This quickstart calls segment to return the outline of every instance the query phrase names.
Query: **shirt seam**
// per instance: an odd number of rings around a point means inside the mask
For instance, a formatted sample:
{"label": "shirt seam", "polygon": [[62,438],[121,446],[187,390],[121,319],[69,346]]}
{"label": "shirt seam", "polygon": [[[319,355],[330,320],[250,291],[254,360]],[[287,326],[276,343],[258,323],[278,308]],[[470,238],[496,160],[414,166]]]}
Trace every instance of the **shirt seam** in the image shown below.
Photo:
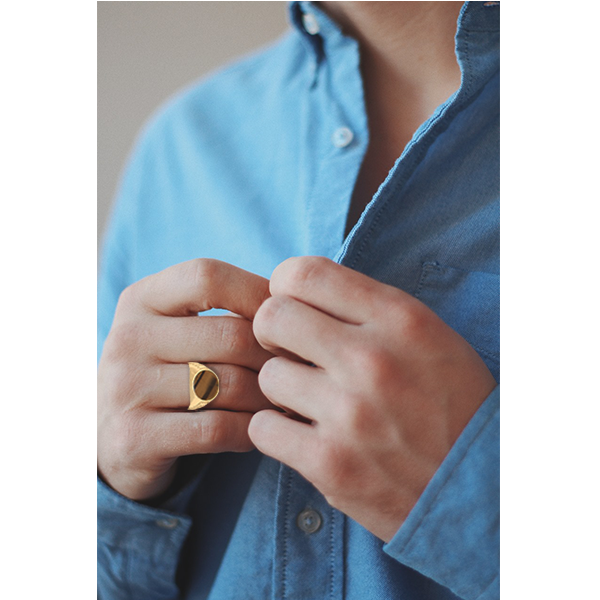
{"label": "shirt seam", "polygon": [[[407,167],[407,171],[392,189],[390,189],[385,200],[378,209],[361,242],[355,253],[354,258],[348,266],[356,270],[358,263],[362,257],[366,246],[371,240],[373,233],[377,226],[386,208],[391,200],[406,183],[410,178],[423,160],[437,136],[431,135],[431,139],[426,142],[421,149],[415,156],[411,165]],[[444,115],[442,110],[436,118],[421,135],[421,141],[426,136],[431,133],[434,128],[439,127],[440,123],[446,122],[444,130],[447,129],[460,112],[464,110],[479,96],[485,85],[484,83],[475,95],[470,93],[473,76],[467,50],[466,55],[466,61],[468,65],[469,76],[464,89],[464,98],[454,106],[452,111],[448,106],[448,112]],[[466,38],[464,43],[468,45]]]}
{"label": "shirt seam", "polygon": [[472,347],[481,354],[482,354],[494,361],[499,362],[500,358],[500,356],[489,351],[487,351],[477,345],[473,344],[471,344]]}
{"label": "shirt seam", "polygon": [[329,581],[329,596],[331,600],[333,600],[334,596],[334,575],[335,567],[334,554],[335,550],[334,539],[334,525],[335,511],[332,507],[330,511],[329,544],[330,548]]}
{"label": "shirt seam", "polygon": [[[353,260],[348,266],[352,269],[356,269],[358,263],[362,257],[366,246],[371,242],[371,238],[378,225],[381,218],[389,202],[406,183],[410,178],[425,156],[434,140],[432,139],[421,150],[415,157],[412,164],[407,168],[407,172],[395,186],[389,190],[387,197],[377,211],[368,229],[365,233],[361,243],[357,249]],[[423,133],[421,139],[429,133],[441,120],[441,114]],[[456,114],[452,114],[448,120],[453,120]]]}
{"label": "shirt seam", "polygon": [[283,546],[282,569],[283,574],[282,581],[282,599],[284,600],[287,596],[287,576],[288,554],[288,544],[287,544],[289,532],[289,519],[293,471],[282,465],[282,468],[288,471],[286,490],[286,499],[284,517],[284,533]]}

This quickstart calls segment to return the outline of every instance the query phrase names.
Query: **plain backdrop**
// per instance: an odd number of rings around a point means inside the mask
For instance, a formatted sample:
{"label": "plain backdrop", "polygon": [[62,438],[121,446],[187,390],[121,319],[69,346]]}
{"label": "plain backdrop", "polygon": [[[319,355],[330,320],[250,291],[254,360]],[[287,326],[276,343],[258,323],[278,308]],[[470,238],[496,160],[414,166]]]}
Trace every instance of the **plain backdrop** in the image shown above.
{"label": "plain backdrop", "polygon": [[[502,597],[508,600],[590,599],[598,595],[599,530],[598,489],[600,398],[598,391],[598,336],[600,329],[597,274],[599,208],[597,88],[598,22],[594,17],[596,5],[507,2],[502,5],[501,244],[501,330],[503,370],[501,524]],[[0,467],[7,492],[2,495],[2,542],[9,552],[0,586],[4,598],[46,598],[51,588],[62,598],[94,598],[96,583],[96,479],[93,467],[96,457],[94,383],[96,379],[96,242],[96,209],[93,200],[96,190],[97,2],[76,0],[67,2],[8,2],[3,5],[0,41],[4,90],[0,100],[2,174],[0,184],[3,213],[0,222],[0,262],[5,290],[1,297],[4,388],[0,432]],[[247,2],[269,13],[285,9]],[[105,23],[105,3],[100,3],[100,23]],[[226,48],[237,41],[230,39],[216,44]],[[100,102],[106,101],[101,81]],[[129,148],[134,133],[125,135]],[[201,56],[192,69],[201,69]]]}
{"label": "plain backdrop", "polygon": [[133,2],[98,1],[98,240],[101,241],[120,176],[136,136],[143,124],[162,102],[178,90],[223,65],[278,38],[289,27],[287,19],[287,2],[271,1],[172,2],[152,1]]}

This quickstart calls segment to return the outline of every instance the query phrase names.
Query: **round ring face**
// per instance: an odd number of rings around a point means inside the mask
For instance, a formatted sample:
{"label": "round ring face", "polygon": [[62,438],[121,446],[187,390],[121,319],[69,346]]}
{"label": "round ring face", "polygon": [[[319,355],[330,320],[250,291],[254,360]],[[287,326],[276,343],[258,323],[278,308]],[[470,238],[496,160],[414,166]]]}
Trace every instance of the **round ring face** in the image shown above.
{"label": "round ring face", "polygon": [[197,410],[205,406],[217,397],[219,390],[219,379],[216,373],[204,365],[197,363],[188,363],[190,372],[190,404],[187,410]]}

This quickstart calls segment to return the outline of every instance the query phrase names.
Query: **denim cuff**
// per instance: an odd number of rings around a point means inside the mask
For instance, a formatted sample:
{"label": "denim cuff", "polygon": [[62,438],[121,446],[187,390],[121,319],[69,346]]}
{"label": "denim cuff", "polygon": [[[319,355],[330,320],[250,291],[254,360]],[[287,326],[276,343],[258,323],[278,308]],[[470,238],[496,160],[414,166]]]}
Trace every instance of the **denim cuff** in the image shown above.
{"label": "denim cuff", "polygon": [[133,501],[120,494],[98,479],[98,586],[100,599],[121,600],[158,600],[176,598],[180,595],[175,581],[181,550],[192,526],[192,520],[185,512],[190,499],[206,472],[207,461],[202,470],[175,495],[159,506],[151,506]]}
{"label": "denim cuff", "polygon": [[445,586],[460,597],[469,600],[489,600],[499,597],[499,410],[500,391],[498,385],[470,421],[403,524],[391,541],[384,546],[384,551],[393,558]]}

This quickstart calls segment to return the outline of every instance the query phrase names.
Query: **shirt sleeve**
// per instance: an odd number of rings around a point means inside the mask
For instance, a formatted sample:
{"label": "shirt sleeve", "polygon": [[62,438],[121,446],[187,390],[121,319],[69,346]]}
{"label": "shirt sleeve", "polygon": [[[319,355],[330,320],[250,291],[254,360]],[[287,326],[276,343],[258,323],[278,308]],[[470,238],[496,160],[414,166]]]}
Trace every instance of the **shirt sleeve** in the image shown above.
{"label": "shirt sleeve", "polygon": [[98,600],[174,600],[180,597],[176,579],[177,570],[181,550],[192,524],[191,518],[181,512],[196,485],[189,485],[175,498],[160,509],[137,503],[115,492],[98,479]]}
{"label": "shirt sleeve", "polygon": [[450,589],[453,593],[466,600],[491,600],[499,598],[499,406],[500,391],[498,386],[485,401],[469,423],[436,473],[401,528],[384,549],[388,555]]}
{"label": "shirt sleeve", "polygon": [[[117,493],[99,479],[97,503],[98,517],[98,573],[98,599],[103,600],[162,600],[179,598],[179,591],[175,581],[181,548],[191,527],[191,519],[184,514],[185,502],[193,483],[166,504],[156,508],[137,503]],[[121,291],[136,280],[136,260],[139,208],[149,152],[148,130],[142,132],[131,155],[122,178],[103,242],[98,281],[98,361],[101,355],[104,343],[112,324],[114,314]]]}
{"label": "shirt sleeve", "polygon": [[148,127],[141,132],[129,158],[121,179],[102,241],[98,273],[97,300],[97,340],[99,361],[105,340],[111,328],[115,311],[121,292],[138,278],[136,272],[140,209],[144,193],[143,186],[148,174],[147,164],[151,153],[150,132]]}

